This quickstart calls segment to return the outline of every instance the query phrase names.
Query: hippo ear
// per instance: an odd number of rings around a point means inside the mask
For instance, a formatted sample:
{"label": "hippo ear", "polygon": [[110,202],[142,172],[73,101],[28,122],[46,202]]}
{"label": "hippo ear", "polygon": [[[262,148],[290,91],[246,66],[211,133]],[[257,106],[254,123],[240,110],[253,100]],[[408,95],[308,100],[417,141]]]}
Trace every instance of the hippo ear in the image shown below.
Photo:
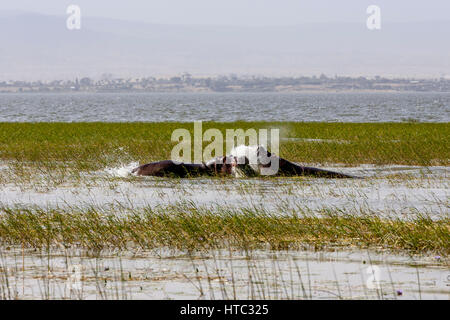
{"label": "hippo ear", "polygon": [[262,156],[265,157],[263,156],[271,157],[271,153],[263,146],[259,145],[261,146],[258,146],[257,153],[258,157]]}

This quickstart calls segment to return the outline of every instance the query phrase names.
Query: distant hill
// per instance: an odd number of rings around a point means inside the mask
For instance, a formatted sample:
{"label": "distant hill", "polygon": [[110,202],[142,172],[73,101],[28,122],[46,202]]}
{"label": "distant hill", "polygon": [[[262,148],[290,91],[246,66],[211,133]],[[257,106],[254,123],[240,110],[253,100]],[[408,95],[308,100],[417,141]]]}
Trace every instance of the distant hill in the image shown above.
{"label": "distant hill", "polygon": [[98,77],[104,73],[111,73],[115,76],[129,77],[172,75],[187,71],[195,75],[241,74],[290,75],[310,74],[383,76],[439,76],[450,73],[450,42],[448,38],[450,31],[450,22],[383,24],[380,31],[367,31],[364,21],[360,24],[348,23],[310,24],[288,27],[239,27],[163,25],[149,24],[101,18],[83,18],[81,31],[70,31],[66,29],[66,16],[51,16],[19,12],[0,12],[0,80],[18,79],[31,80],[44,80],[87,76]]}

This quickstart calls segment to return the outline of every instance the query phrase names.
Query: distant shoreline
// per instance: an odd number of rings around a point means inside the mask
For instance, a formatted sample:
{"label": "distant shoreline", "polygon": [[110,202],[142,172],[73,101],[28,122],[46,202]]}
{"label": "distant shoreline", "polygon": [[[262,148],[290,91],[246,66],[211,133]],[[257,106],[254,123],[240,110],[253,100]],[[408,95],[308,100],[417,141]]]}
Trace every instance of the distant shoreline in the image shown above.
{"label": "distant shoreline", "polygon": [[226,76],[195,78],[188,74],[169,78],[156,78],[152,77],[136,78],[104,78],[100,80],[94,80],[87,77],[71,80],[56,80],[47,82],[37,81],[32,82],[22,81],[0,81],[0,93],[51,92],[149,92],[162,93],[167,92],[171,93],[178,92],[188,93],[237,92],[243,92],[248,93],[252,92],[299,93],[332,93],[336,92],[349,93],[359,92],[363,93],[380,92],[450,92],[450,79],[445,78],[435,79],[408,79],[404,78],[392,79],[380,77],[371,78],[359,77],[336,77],[330,78],[324,75],[317,77],[284,77],[280,78],[258,77],[246,77]]}
{"label": "distant shoreline", "polygon": [[157,94],[172,93],[179,93],[212,94],[216,93],[221,94],[226,94],[245,93],[249,94],[253,93],[258,94],[270,93],[287,94],[299,94],[303,93],[308,94],[327,94],[340,93],[344,94],[355,93],[417,93],[434,93],[439,94],[446,93],[450,93],[450,91],[426,91],[404,90],[334,90],[303,90],[269,91],[218,91],[206,90],[202,91],[198,90],[176,90],[157,91],[135,90],[68,90],[48,91],[44,90],[40,91],[39,90],[21,91],[12,91],[0,90],[0,94],[33,94],[37,93],[44,94],[49,93],[47,94],[88,93],[96,94],[99,93],[114,93],[118,94],[123,93],[153,93]]}

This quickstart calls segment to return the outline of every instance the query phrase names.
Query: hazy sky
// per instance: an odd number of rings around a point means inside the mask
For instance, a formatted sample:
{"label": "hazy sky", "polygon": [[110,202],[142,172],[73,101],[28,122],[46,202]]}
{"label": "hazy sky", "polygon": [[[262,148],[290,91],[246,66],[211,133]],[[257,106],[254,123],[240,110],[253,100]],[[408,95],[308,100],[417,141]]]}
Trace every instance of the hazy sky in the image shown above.
{"label": "hazy sky", "polygon": [[[209,0],[0,0],[0,80],[19,79],[68,79],[85,76],[98,77],[107,72],[121,77],[172,76],[187,71],[196,76],[225,74],[254,75],[326,75],[429,77],[450,76],[450,0]],[[69,31],[66,24],[66,9],[71,3],[81,7],[81,29]],[[378,5],[381,10],[381,30],[369,30],[366,25],[368,15],[366,11],[369,5]]]}
{"label": "hazy sky", "polygon": [[150,23],[173,24],[230,25],[254,25],[258,26],[289,25],[296,25],[307,22],[364,22],[367,17],[365,10],[370,4],[381,6],[383,22],[404,22],[450,20],[450,0],[317,0],[174,0],[68,0],[16,0],[12,1],[1,1],[0,10],[17,10],[30,11],[54,15],[64,15],[68,4],[75,4],[80,6],[84,16],[104,17],[128,20],[138,20]]}

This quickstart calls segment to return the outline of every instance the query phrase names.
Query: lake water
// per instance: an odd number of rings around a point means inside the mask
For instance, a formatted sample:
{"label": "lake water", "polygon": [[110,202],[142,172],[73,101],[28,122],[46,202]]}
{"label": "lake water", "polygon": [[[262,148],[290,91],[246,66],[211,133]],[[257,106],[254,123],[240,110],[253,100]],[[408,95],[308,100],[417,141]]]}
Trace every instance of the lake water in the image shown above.
{"label": "lake water", "polygon": [[[329,169],[366,178],[364,179],[319,179],[315,178],[245,179],[173,179],[150,177],[131,178],[130,170],[138,164],[134,163],[123,167],[111,168],[89,174],[79,181],[54,186],[45,183],[46,178],[38,173],[34,176],[35,182],[21,182],[12,175],[8,174],[8,166],[0,167],[0,172],[9,183],[0,185],[0,206],[11,207],[25,207],[36,206],[47,208],[100,207],[137,208],[176,205],[181,201],[192,203],[199,207],[207,207],[213,210],[226,207],[231,209],[248,208],[257,208],[276,214],[286,214],[299,208],[319,215],[322,210],[350,213],[376,213],[382,216],[393,216],[397,218],[409,218],[419,212],[438,219],[448,216],[450,194],[449,181],[450,167],[383,166],[333,167]],[[393,175],[404,175],[404,178],[392,179]]]}
{"label": "lake water", "polygon": [[[450,299],[448,258],[427,254],[414,258],[407,254],[392,254],[384,250],[359,250],[350,247],[343,250],[319,250],[315,249],[282,251],[260,250],[248,254],[236,250],[199,252],[195,257],[172,250],[144,251],[140,250],[103,252],[97,256],[84,253],[73,247],[43,252],[14,246],[0,247],[0,270],[8,270],[0,278],[0,295],[10,299],[69,298],[98,299],[222,299],[226,298],[303,299]],[[130,177],[130,172],[136,163],[84,174],[80,179],[53,186],[51,176],[37,172],[29,182],[15,175],[8,162],[0,162],[0,180],[8,182],[0,184],[0,206],[10,207],[73,208],[87,207],[112,208],[118,213],[141,207],[176,205],[181,199],[200,207],[259,208],[281,214],[295,208],[301,208],[316,213],[326,210],[351,213],[372,212],[384,217],[409,218],[418,212],[437,218],[449,217],[449,167],[378,166],[366,165],[351,167],[328,168],[367,178],[362,180],[334,179],[203,179],[176,180],[148,177]],[[27,121],[58,121],[65,122],[88,121],[177,121],[212,120],[218,121],[253,120],[281,121],[378,122],[391,121],[448,122],[450,118],[450,93],[231,93],[71,93],[67,94],[0,94],[0,121],[12,122]],[[375,284],[370,278],[375,275],[378,280]]]}
{"label": "lake water", "polygon": [[137,121],[155,122],[162,121],[177,121],[190,122],[195,120],[228,121],[244,120],[249,121],[316,121],[339,122],[399,122],[408,121],[431,122],[450,122],[450,93],[54,93],[28,93],[26,94],[0,94],[0,122],[36,122],[51,121],[69,122],[92,121],[118,122]]}
{"label": "lake water", "polygon": [[386,251],[362,250],[297,250],[281,251],[257,250],[244,252],[239,250],[219,250],[187,254],[173,250],[158,249],[150,251],[118,252],[105,250],[99,254],[88,253],[75,249],[55,250],[43,252],[13,247],[3,251],[0,266],[8,266],[8,272],[0,281],[8,279],[5,297],[11,299],[234,299],[414,299],[449,299],[450,275],[445,261],[432,255],[415,256],[403,255],[393,255]]}

